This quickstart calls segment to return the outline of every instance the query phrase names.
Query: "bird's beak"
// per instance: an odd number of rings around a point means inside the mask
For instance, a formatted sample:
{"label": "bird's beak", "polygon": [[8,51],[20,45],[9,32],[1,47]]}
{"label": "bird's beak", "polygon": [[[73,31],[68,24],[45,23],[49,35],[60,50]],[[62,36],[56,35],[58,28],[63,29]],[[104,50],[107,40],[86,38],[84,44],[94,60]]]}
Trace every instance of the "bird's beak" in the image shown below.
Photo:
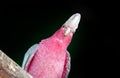
{"label": "bird's beak", "polygon": [[78,13],[74,14],[62,25],[65,27],[64,34],[65,36],[69,34],[71,32],[75,32],[78,27],[81,17],[82,16]]}

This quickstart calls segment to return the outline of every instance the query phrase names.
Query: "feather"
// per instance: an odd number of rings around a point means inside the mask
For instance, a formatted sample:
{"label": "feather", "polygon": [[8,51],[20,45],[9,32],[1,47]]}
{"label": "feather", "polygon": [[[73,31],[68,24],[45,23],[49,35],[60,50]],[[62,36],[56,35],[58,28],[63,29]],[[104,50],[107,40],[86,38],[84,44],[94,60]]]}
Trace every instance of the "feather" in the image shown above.
{"label": "feather", "polygon": [[34,44],[33,46],[29,48],[27,52],[25,53],[22,65],[22,68],[25,69],[25,68],[29,63],[33,57],[38,47],[38,44]]}

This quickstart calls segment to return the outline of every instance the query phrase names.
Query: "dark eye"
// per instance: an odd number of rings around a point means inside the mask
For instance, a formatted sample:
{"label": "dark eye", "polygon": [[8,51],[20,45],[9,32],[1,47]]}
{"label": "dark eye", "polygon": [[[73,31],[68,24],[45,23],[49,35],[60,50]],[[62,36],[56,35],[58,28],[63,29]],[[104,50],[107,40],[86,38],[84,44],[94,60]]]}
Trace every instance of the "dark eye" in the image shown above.
{"label": "dark eye", "polygon": [[65,25],[62,26],[65,27]]}

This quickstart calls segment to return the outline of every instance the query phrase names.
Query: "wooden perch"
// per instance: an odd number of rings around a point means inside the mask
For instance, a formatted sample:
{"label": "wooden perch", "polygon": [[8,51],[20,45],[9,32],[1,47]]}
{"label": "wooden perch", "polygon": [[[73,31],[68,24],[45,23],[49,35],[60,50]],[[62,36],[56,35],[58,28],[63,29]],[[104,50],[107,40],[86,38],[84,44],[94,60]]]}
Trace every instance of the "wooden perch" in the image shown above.
{"label": "wooden perch", "polygon": [[0,78],[34,78],[32,76],[25,71],[16,63],[10,58],[0,50]]}

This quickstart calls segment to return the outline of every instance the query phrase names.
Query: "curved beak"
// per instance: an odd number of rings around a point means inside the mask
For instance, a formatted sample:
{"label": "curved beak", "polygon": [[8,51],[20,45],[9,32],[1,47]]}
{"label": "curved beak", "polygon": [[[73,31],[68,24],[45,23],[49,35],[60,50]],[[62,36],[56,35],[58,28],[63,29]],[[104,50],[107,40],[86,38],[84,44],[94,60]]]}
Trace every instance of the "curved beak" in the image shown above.
{"label": "curved beak", "polygon": [[77,13],[75,14],[74,14],[63,24],[65,28],[64,35],[66,35],[72,31],[73,32],[75,32],[78,27],[81,17],[82,16],[78,13]]}

